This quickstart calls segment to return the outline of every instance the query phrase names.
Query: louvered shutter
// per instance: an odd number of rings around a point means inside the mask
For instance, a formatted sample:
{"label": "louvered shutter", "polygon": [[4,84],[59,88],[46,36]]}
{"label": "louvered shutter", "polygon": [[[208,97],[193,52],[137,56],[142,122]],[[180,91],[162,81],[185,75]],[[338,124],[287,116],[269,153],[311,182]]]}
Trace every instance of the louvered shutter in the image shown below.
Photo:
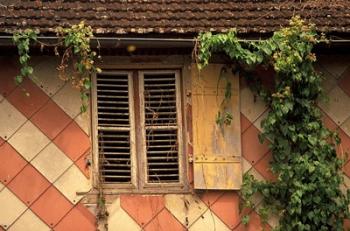
{"label": "louvered shutter", "polygon": [[180,138],[181,134],[180,119],[181,119],[180,112],[179,76],[178,72],[174,72],[160,71],[156,72],[141,72],[140,75],[144,83],[140,86],[143,99],[143,110],[144,142],[145,156],[144,167],[146,183],[178,183],[181,181],[180,176],[180,168],[181,142]]}
{"label": "louvered shutter", "polygon": [[133,114],[132,79],[130,73],[122,73],[104,72],[96,76],[96,80],[97,122],[98,150],[98,159],[100,175],[104,184],[131,184],[133,180],[134,162],[133,158],[134,150],[134,131]]}
{"label": "louvered shutter", "polygon": [[[211,64],[199,72],[196,65],[192,65],[191,70],[192,100],[193,146],[194,158],[193,156],[194,168],[194,187],[197,189],[239,189],[242,181],[241,154],[240,125],[239,96],[239,78],[231,73],[230,69],[220,77],[223,65]],[[230,125],[217,125],[216,120],[217,114],[220,109],[220,104],[224,98],[225,88],[225,79],[228,79],[232,85],[231,91],[232,95],[227,108],[232,113],[233,119]]]}

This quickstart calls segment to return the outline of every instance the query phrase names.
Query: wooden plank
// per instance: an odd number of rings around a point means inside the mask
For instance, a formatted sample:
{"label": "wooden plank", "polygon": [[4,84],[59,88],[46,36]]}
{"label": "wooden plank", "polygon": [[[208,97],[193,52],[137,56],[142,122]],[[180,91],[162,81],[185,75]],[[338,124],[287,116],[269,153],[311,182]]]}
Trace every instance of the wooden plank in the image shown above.
{"label": "wooden plank", "polygon": [[[242,170],[240,158],[241,154],[239,94],[239,77],[233,75],[230,69],[220,76],[222,72],[223,65],[215,64],[211,64],[203,70],[199,72],[195,64],[191,66],[192,73],[192,110],[193,140],[194,162],[194,185],[195,189],[239,189],[242,182]],[[217,114],[221,107],[225,92],[226,80],[230,81],[232,86],[231,94],[231,98],[226,105],[226,110],[232,114],[233,119],[230,125],[217,125],[216,120]]]}

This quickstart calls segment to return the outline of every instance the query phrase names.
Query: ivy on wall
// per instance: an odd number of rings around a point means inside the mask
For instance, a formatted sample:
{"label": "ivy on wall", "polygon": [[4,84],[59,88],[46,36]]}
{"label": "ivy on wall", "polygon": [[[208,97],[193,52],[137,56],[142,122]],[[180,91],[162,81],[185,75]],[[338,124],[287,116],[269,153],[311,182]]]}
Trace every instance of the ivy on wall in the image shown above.
{"label": "ivy on wall", "polygon": [[15,77],[15,80],[18,84],[22,82],[24,78],[32,74],[33,73],[33,69],[29,64],[30,57],[29,53],[30,47],[30,43],[33,41],[37,41],[37,35],[34,31],[30,29],[27,29],[22,32],[16,32],[13,36],[13,41],[16,45],[18,50],[19,57],[19,61],[21,65],[21,67],[20,74]]}
{"label": "ivy on wall", "polygon": [[[13,41],[17,47],[21,66],[20,74],[16,76],[16,82],[20,83],[27,77],[33,74],[33,69],[29,64],[30,57],[29,52],[31,43],[39,43],[41,47],[48,46],[53,46],[55,50],[55,54],[59,56],[58,48],[62,47],[64,50],[60,65],[56,68],[59,72],[59,76],[62,80],[71,82],[73,86],[80,90],[82,102],[81,111],[84,112],[87,110],[88,93],[91,87],[91,81],[90,76],[95,73],[102,71],[95,66],[95,60],[97,56],[96,52],[91,50],[90,45],[90,39],[93,37],[92,28],[82,22],[69,28],[64,28],[60,27],[56,28],[56,31],[59,42],[56,44],[48,44],[38,41],[36,32],[30,28],[23,31],[16,32],[13,36]],[[71,71],[67,70],[70,68]]]}
{"label": "ivy on wall", "polygon": [[[279,225],[275,230],[343,230],[343,220],[349,217],[350,190],[342,191],[341,187],[343,183],[342,170],[343,161],[337,157],[336,146],[339,142],[337,134],[327,129],[321,121],[321,114],[316,104],[317,100],[322,93],[321,84],[322,78],[314,71],[313,64],[316,60],[316,56],[312,52],[313,46],[323,38],[317,34],[313,25],[308,25],[298,17],[294,17],[290,22],[290,26],[275,32],[271,38],[257,42],[243,42],[239,41],[234,30],[226,34],[219,34],[203,33],[198,37],[199,46],[196,52],[200,68],[207,66],[213,52],[223,52],[232,60],[239,63],[242,68],[246,67],[253,68],[258,65],[273,66],[275,73],[275,84],[273,92],[259,91],[270,108],[267,118],[261,123],[264,131],[261,135],[261,141],[269,139],[273,159],[270,165],[272,171],[277,177],[276,181],[270,182],[257,180],[251,175],[245,174],[241,193],[245,206],[254,208],[253,195],[261,194],[263,201],[259,213],[265,222],[270,216],[275,215],[279,217]],[[244,217],[245,224],[249,221],[249,217]]]}
{"label": "ivy on wall", "polygon": [[[270,147],[272,154],[271,170],[277,176],[277,180],[273,182],[257,181],[252,175],[245,175],[241,194],[247,207],[255,207],[252,198],[257,192],[263,196],[263,205],[259,212],[265,222],[274,212],[280,218],[277,230],[342,230],[343,219],[349,217],[350,190],[344,192],[339,188],[343,183],[341,169],[343,161],[337,157],[336,146],[339,141],[337,134],[324,127],[321,120],[321,114],[315,103],[322,92],[321,85],[321,77],[314,71],[313,67],[316,57],[312,52],[313,46],[320,41],[320,37],[315,31],[314,26],[305,24],[298,16],[290,21],[290,26],[275,32],[271,38],[257,42],[245,42],[239,41],[234,30],[226,34],[218,34],[204,33],[199,36],[199,45],[196,55],[198,59],[200,68],[206,67],[213,52],[223,52],[231,59],[238,62],[240,66],[253,68],[257,65],[273,66],[276,74],[274,92],[263,90],[259,91],[271,109],[267,117],[262,123],[264,131],[261,136],[262,140],[267,139],[271,142]],[[57,35],[60,39],[58,44],[52,45],[38,41],[36,33],[29,29],[13,34],[13,40],[18,49],[19,59],[22,66],[20,73],[16,78],[18,84],[33,73],[33,69],[29,64],[30,57],[29,48],[31,43],[38,43],[43,46],[54,46],[59,56],[58,47],[64,48],[61,63],[58,68],[62,79],[70,82],[80,90],[83,102],[81,110],[86,111],[86,102],[91,85],[90,75],[100,71],[95,65],[96,53],[90,49],[90,40],[93,35],[91,27],[86,26],[83,22],[70,28],[57,28]],[[217,124],[229,124],[231,119],[229,115],[218,114]],[[244,217],[243,222],[247,223],[250,218]],[[67,67],[73,70],[70,74]],[[230,94],[228,90],[227,95],[228,101]]]}

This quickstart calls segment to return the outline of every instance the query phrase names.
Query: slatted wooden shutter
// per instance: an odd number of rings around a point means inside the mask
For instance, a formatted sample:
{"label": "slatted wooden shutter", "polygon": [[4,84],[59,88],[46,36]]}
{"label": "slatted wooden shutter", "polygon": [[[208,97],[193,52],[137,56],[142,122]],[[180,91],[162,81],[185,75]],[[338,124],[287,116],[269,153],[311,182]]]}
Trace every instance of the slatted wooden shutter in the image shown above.
{"label": "slatted wooden shutter", "polygon": [[135,151],[134,144],[133,100],[132,93],[132,79],[130,73],[122,73],[104,72],[96,76],[96,91],[95,95],[97,104],[97,124],[98,146],[98,159],[100,175],[104,184],[130,184],[134,181],[133,177],[134,165],[133,155]]}
{"label": "slatted wooden shutter", "polygon": [[160,183],[165,184],[170,183],[178,183],[181,181],[180,176],[180,169],[181,149],[182,143],[180,139],[181,135],[181,127],[179,126],[181,117],[179,86],[179,76],[178,72],[170,71],[152,71],[148,72],[141,72],[140,75],[143,80],[140,91],[143,97],[143,114],[144,138],[145,160],[144,165],[146,184],[153,184]]}
{"label": "slatted wooden shutter", "polygon": [[[199,72],[196,65],[192,65],[191,71],[192,97],[193,145],[194,159],[194,187],[197,189],[239,189],[242,181],[241,154],[240,126],[239,93],[239,77],[233,75],[230,69],[220,77],[223,65],[211,64]],[[232,85],[232,95],[227,108],[233,114],[233,119],[230,125],[217,125],[216,120],[217,114],[220,109],[220,104],[224,98],[225,88],[226,84],[224,78],[229,79]]]}

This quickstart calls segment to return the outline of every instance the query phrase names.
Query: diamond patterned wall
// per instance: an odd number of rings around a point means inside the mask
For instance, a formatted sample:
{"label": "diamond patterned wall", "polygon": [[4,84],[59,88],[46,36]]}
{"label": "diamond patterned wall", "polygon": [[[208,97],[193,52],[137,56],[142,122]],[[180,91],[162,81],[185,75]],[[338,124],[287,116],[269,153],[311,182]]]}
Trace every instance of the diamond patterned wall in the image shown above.
{"label": "diamond patterned wall", "polygon": [[35,76],[32,80],[26,79],[23,84],[16,86],[13,79],[19,69],[11,60],[1,57],[0,62],[0,176],[0,229],[19,231],[24,230],[95,230],[95,216],[80,202],[82,195],[76,193],[90,192],[91,184],[84,160],[90,149],[90,140],[86,126],[89,120],[88,115],[82,120],[79,110],[80,104],[79,93],[69,85],[57,79],[57,75],[55,71],[56,59],[34,59]]}
{"label": "diamond patterned wall", "polygon": [[[82,203],[82,195],[91,189],[89,170],[86,166],[86,157],[90,155],[89,114],[80,114],[79,110],[80,104],[79,93],[68,84],[57,80],[55,69],[57,60],[50,58],[34,58],[35,79],[27,80],[20,87],[12,83],[18,69],[14,61],[0,57],[0,230],[26,231],[31,230],[69,230],[96,230],[93,209]],[[211,191],[194,194],[136,195],[119,195],[108,207],[109,214],[108,221],[109,230],[114,231],[120,230],[137,231],[141,230],[152,231],[165,230],[169,231],[186,230],[196,231],[211,230],[223,231],[228,230],[263,230],[262,225],[256,211],[246,210],[241,214],[239,210],[239,197],[238,192]],[[328,128],[338,129],[342,142],[337,151],[339,156],[343,156],[345,152],[350,152],[350,70],[349,57],[339,56],[320,56],[316,68],[325,75],[324,87],[329,97],[328,102],[321,101],[319,105],[324,116],[324,121]],[[241,80],[241,119],[243,170],[252,174],[259,179],[275,180],[275,176],[269,171],[268,167],[271,156],[266,143],[260,145],[257,136],[261,131],[260,122],[267,114],[268,110],[262,102],[256,99],[245,83]],[[345,184],[350,187],[350,161],[344,164]],[[241,217],[246,214],[252,215],[248,226],[241,224]],[[269,230],[277,223],[277,218],[273,218],[264,226],[265,230]],[[268,82],[269,72],[259,70],[258,73]],[[262,198],[256,197],[254,201],[259,202]]]}

